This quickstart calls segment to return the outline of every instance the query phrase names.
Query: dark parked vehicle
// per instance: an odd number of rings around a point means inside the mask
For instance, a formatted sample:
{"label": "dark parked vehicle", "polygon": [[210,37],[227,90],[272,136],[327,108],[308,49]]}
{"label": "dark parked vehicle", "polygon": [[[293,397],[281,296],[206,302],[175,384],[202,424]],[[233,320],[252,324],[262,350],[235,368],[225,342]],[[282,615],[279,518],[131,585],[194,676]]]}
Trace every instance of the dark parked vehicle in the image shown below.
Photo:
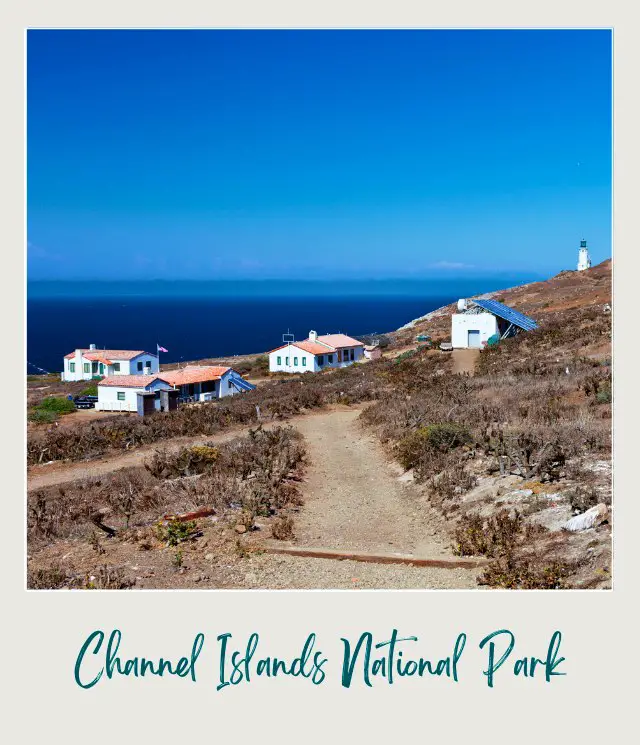
{"label": "dark parked vehicle", "polygon": [[74,402],[76,409],[84,409],[95,408],[95,405],[98,400],[98,396],[85,395],[87,396],[77,396],[74,398]]}

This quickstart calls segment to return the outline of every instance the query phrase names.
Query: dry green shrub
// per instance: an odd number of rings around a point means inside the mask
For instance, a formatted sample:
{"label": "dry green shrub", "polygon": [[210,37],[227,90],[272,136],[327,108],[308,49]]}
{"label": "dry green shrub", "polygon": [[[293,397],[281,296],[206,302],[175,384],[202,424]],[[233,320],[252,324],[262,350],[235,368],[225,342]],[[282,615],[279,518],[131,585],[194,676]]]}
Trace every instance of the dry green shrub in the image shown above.
{"label": "dry green shrub", "polygon": [[213,470],[219,455],[219,451],[216,447],[205,445],[182,447],[177,453],[160,450],[156,451],[151,459],[145,462],[145,468],[155,477],[161,479],[170,479],[207,473]]}
{"label": "dry green shrub", "polygon": [[196,521],[181,521],[176,519],[172,519],[164,523],[158,523],[156,526],[156,535],[159,540],[168,546],[173,547],[183,542],[194,538],[197,532],[197,525]]}
{"label": "dry green shrub", "polygon": [[456,555],[466,556],[479,555],[495,557],[505,554],[512,553],[522,535],[523,528],[522,517],[517,511],[512,517],[505,509],[486,519],[476,514],[469,514],[462,516],[454,532],[453,548]]}
{"label": "dry green shrub", "polygon": [[126,576],[124,567],[113,566],[109,565],[102,565],[97,568],[92,575],[86,577],[84,584],[84,589],[118,590],[132,588],[136,583],[135,578],[130,578]]}
{"label": "dry green shrub", "polygon": [[66,586],[69,581],[69,576],[66,570],[58,563],[54,563],[50,566],[45,568],[29,568],[27,574],[27,587],[30,589],[58,589]]}
{"label": "dry green shrub", "polygon": [[294,537],[294,522],[292,517],[288,515],[281,515],[274,520],[271,526],[271,532],[274,539],[281,540],[292,540]]}
{"label": "dry green shrub", "polygon": [[496,588],[511,589],[563,589],[568,587],[567,579],[571,572],[571,565],[561,562],[553,562],[549,564],[515,557],[512,552],[492,560],[478,580],[478,584]]}
{"label": "dry green shrub", "polygon": [[446,452],[471,442],[471,435],[465,427],[455,423],[443,423],[424,426],[402,438],[398,444],[396,450],[398,459],[406,470],[417,467],[427,455],[435,451]]}
{"label": "dry green shrub", "polygon": [[458,500],[459,496],[469,491],[475,487],[477,483],[477,478],[463,467],[459,463],[457,467],[447,467],[439,473],[428,480],[428,487],[430,502],[436,506],[442,508],[444,503],[451,500]]}
{"label": "dry green shrub", "polygon": [[610,497],[601,496],[597,489],[592,485],[578,485],[569,492],[569,499],[572,510],[582,513],[595,506],[600,503],[611,504]]}

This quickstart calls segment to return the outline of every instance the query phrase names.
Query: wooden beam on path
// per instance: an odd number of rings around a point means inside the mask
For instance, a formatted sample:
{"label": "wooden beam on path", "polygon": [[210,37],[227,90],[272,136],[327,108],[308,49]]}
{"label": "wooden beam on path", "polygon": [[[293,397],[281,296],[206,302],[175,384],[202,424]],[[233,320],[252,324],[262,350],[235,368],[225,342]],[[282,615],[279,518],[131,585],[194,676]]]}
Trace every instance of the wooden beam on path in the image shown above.
{"label": "wooden beam on path", "polygon": [[410,555],[394,554],[376,554],[367,552],[338,550],[321,548],[279,545],[270,542],[264,546],[265,553],[286,555],[300,557],[342,560],[383,564],[401,564],[419,567],[428,567],[452,569],[462,568],[471,569],[486,565],[489,559],[484,558],[469,558],[465,557],[447,558],[424,558]]}

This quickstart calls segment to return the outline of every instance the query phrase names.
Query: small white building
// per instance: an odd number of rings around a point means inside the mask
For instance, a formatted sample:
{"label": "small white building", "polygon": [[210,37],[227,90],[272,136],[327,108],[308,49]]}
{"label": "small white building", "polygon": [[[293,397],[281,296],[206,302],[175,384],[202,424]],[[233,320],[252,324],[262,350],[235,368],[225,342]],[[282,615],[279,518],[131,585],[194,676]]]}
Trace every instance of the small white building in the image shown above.
{"label": "small white building", "polygon": [[382,351],[378,343],[375,343],[371,345],[366,345],[364,348],[364,358],[371,360],[380,359],[382,356]]}
{"label": "small white building", "polygon": [[583,271],[590,268],[592,264],[588,250],[587,245],[587,241],[583,238],[580,243],[579,254],[578,258],[577,271]]}
{"label": "small white building", "polygon": [[162,409],[160,392],[164,390],[178,390],[178,402],[187,402],[210,401],[254,389],[254,385],[243,379],[238,372],[228,367],[206,366],[187,366],[183,368],[150,375],[131,375],[106,377],[98,383],[98,401],[95,408],[104,411],[127,411],[134,412],[139,410],[138,394],[155,393],[154,409]]}
{"label": "small white building", "polygon": [[453,348],[483,348],[491,337],[497,335],[502,340],[523,330],[527,331],[537,328],[536,322],[524,315],[495,300],[478,298],[471,300],[462,299],[458,301],[458,312],[452,315],[451,343]]}
{"label": "small white building", "polygon": [[293,373],[316,372],[326,369],[342,368],[363,360],[364,356],[364,343],[343,334],[318,335],[315,331],[310,331],[308,339],[299,342],[291,341],[269,352],[269,371]]}
{"label": "small white building", "polygon": [[157,373],[159,369],[158,355],[138,350],[117,350],[97,349],[95,344],[91,344],[89,348],[79,348],[64,357],[62,381],[79,381],[112,376],[149,375]]}
{"label": "small white building", "polygon": [[134,412],[138,411],[138,393],[149,392],[157,393],[158,404],[156,408],[160,408],[159,399],[159,391],[173,389],[172,385],[157,375],[125,375],[121,376],[111,376],[100,381],[97,386],[98,394],[98,401],[95,408],[102,411],[125,411]]}

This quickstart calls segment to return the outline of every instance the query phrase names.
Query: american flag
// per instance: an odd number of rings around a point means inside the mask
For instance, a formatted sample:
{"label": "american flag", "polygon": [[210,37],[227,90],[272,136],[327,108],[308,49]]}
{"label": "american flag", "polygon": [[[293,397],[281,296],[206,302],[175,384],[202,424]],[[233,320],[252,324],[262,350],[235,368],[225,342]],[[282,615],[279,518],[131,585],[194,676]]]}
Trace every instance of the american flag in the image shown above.
{"label": "american flag", "polygon": [[157,345],[157,352],[163,352],[167,353],[168,351],[167,349],[159,345]]}

